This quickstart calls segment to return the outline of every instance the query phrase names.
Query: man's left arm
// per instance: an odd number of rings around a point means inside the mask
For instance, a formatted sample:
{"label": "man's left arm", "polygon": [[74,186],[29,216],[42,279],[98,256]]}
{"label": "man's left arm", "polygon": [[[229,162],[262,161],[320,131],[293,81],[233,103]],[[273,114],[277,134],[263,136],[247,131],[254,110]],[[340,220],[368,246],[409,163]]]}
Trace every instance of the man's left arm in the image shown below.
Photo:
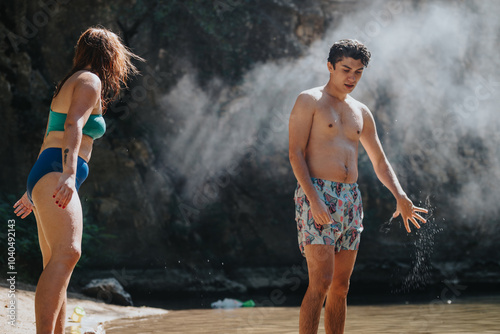
{"label": "man's left arm", "polygon": [[370,111],[363,105],[363,129],[360,138],[361,143],[367,153],[374,168],[376,174],[379,179],[391,192],[397,200],[397,208],[393,216],[394,218],[401,214],[407,232],[411,234],[408,219],[418,228],[420,227],[417,219],[424,223],[427,221],[417,213],[420,212],[427,213],[426,209],[414,206],[412,202],[408,197],[402,188],[393,169],[392,168],[384,152],[377,133],[374,118]]}

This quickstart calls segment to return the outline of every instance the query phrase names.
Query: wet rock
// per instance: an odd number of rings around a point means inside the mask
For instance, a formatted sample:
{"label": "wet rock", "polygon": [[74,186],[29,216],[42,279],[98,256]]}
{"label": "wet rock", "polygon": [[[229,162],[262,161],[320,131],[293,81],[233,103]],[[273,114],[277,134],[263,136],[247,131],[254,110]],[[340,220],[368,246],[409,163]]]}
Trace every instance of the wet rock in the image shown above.
{"label": "wet rock", "polygon": [[128,306],[132,306],[133,304],[132,299],[130,294],[124,290],[123,286],[119,283],[117,279],[113,278],[108,278],[104,279],[94,279],[83,288],[82,292],[87,295],[96,298],[107,303]]}

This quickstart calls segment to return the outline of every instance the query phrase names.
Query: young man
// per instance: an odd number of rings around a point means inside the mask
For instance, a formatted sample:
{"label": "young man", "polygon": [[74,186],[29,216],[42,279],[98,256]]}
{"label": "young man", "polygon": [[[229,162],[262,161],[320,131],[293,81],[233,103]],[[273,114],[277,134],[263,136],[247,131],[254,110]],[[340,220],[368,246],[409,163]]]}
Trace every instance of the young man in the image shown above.
{"label": "young man", "polygon": [[383,150],[377,134],[374,119],[369,109],[348,94],[353,91],[370,59],[370,53],[364,45],[355,40],[341,40],[331,47],[327,65],[330,73],[329,82],[324,86],[309,89],[299,95],[291,113],[289,125],[289,157],[298,185],[295,193],[296,217],[300,250],[307,260],[309,276],[309,285],[301,306],[299,323],[300,334],[317,333],[321,310],[326,296],[325,317],[325,333],[343,333],[344,328],[348,288],[359,245],[363,214],[361,196],[356,182],[358,177],[358,142],[363,145],[374,167],[377,177],[392,193],[398,202],[394,218],[401,214],[406,228],[410,233],[409,220],[419,229],[418,221],[426,222],[417,212],[427,213],[426,209],[415,207],[403,190]]}

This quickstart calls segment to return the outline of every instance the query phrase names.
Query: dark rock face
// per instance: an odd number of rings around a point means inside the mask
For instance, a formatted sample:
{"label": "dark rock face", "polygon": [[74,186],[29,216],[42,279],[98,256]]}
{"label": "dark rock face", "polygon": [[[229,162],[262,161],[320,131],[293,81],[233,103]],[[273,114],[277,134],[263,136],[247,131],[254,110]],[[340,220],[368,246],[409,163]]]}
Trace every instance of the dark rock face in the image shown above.
{"label": "dark rock face", "polygon": [[[119,33],[132,50],[147,59],[147,64],[138,64],[143,74],[132,80],[119,101],[110,107],[105,116],[108,127],[107,134],[96,142],[90,165],[90,176],[80,190],[86,225],[100,227],[94,240],[84,240],[84,253],[93,254],[87,269],[114,268],[154,272],[155,284],[151,289],[242,292],[265,287],[282,288],[299,280],[303,284],[303,270],[293,266],[303,261],[296,244],[293,197],[296,182],[289,164],[286,149],[269,147],[246,150],[222,171],[215,171],[199,187],[216,184],[216,194],[210,199],[210,189],[197,198],[186,196],[185,188],[195,164],[183,170],[173,168],[171,147],[185,128],[184,116],[164,106],[163,99],[185,76],[194,73],[199,90],[185,90],[209,106],[221,91],[229,91],[226,103],[210,112],[222,115],[234,104],[246,99],[242,77],[257,64],[272,60],[277,62],[303,57],[313,43],[324,37],[326,29],[337,26],[339,17],[353,13],[364,4],[354,1],[221,1],[217,2],[183,1],[173,2],[141,1],[95,2],[54,0],[45,2],[29,1],[4,1],[0,6],[0,103],[2,107],[0,130],[4,139],[0,147],[2,184],[1,193],[20,195],[24,192],[27,175],[38,153],[45,128],[54,84],[69,70],[74,46],[80,33],[89,26],[99,23]],[[400,281],[417,266],[417,277],[432,275],[435,282],[443,278],[498,280],[498,256],[487,252],[499,242],[499,235],[468,225],[456,231],[451,222],[461,219],[448,199],[492,161],[495,154],[486,147],[482,138],[471,135],[457,146],[455,153],[469,172],[456,164],[437,170],[433,159],[428,157],[434,146],[423,152],[406,145],[410,139],[388,134],[394,124],[393,93],[386,83],[374,81],[378,87],[369,87],[374,101],[369,105],[378,110],[375,116],[384,147],[404,153],[390,161],[409,168],[398,172],[408,194],[433,194],[434,216],[444,220],[408,237],[397,222],[384,229],[395,207],[393,197],[377,180],[366,154],[360,154],[360,183],[365,209],[365,228],[355,276],[364,281]],[[494,215],[471,215],[482,226],[492,223]],[[178,159],[203,154],[199,152],[184,152]],[[201,93],[206,93],[207,101],[200,99]],[[478,269],[485,262],[486,273]],[[270,119],[262,119],[262,129]],[[137,285],[147,284],[137,278]]]}
{"label": "dark rock face", "polygon": [[[158,96],[165,93],[186,71],[187,60],[197,68],[201,82],[215,75],[221,76],[230,81],[238,80],[245,69],[256,62],[274,58],[297,56],[313,41],[321,36],[325,28],[325,20],[332,15],[325,10],[327,3],[289,1],[262,1],[253,5],[239,0],[217,9],[210,1],[200,6],[187,1],[182,5],[159,5],[152,1],[136,4],[128,0],[113,4],[99,3],[89,6],[87,2],[54,0],[45,2],[4,3],[0,4],[2,47],[0,51],[0,98],[2,102],[4,119],[0,126],[7,139],[0,147],[2,157],[10,162],[1,165],[2,175],[12,175],[1,184],[3,191],[20,195],[24,190],[27,175],[37,155],[45,128],[51,96],[56,82],[61,79],[70,68],[73,48],[80,33],[89,26],[99,23],[119,33],[134,51],[147,58],[147,64],[138,64],[143,74],[130,83],[130,90],[124,92],[122,99],[110,108],[105,116],[108,127],[107,135],[96,142],[90,166],[91,175],[80,192],[87,222],[101,226],[103,233],[119,235],[120,242],[107,243],[106,247],[110,255],[96,258],[95,265],[122,264],[147,258],[148,266],[177,261],[178,254],[170,249],[185,248],[189,243],[187,255],[193,250],[220,245],[219,241],[208,241],[202,231],[194,231],[178,222],[183,220],[183,214],[179,209],[179,182],[174,173],[168,172],[168,161],[162,161],[164,147],[179,129],[168,120],[174,116],[158,107]],[[232,214],[233,206],[221,207],[221,214]],[[248,220],[242,211],[229,219]],[[217,228],[224,230],[225,221],[217,221]],[[166,140],[158,140],[158,133],[166,134]],[[229,253],[228,259],[234,258],[238,251]],[[208,213],[202,212],[207,219],[214,220]],[[156,11],[157,18],[149,15]],[[156,254],[151,256],[151,246]],[[288,165],[284,158],[281,163]],[[169,23],[162,21],[168,17]]]}

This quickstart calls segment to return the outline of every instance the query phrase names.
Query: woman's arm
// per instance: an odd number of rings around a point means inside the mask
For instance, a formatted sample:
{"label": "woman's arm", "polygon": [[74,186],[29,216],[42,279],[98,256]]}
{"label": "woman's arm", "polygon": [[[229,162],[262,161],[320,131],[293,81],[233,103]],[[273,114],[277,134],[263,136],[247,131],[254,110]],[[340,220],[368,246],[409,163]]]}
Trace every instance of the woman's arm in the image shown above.
{"label": "woman's arm", "polygon": [[78,156],[82,138],[82,129],[93,110],[99,102],[101,87],[100,79],[94,74],[90,72],[81,72],[78,76],[74,85],[70,105],[65,124],[65,128],[62,143],[62,153],[63,171],[58,184],[54,191],[53,197],[57,205],[64,209],[71,199],[74,192],[76,191],[75,186]]}

